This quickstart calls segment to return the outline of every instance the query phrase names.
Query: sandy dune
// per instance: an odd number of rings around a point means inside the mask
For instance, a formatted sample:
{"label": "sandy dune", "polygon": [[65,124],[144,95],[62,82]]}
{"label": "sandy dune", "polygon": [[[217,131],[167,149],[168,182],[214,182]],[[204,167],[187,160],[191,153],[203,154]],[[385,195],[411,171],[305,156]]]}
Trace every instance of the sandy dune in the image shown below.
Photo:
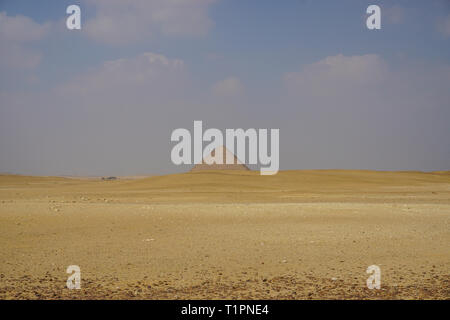
{"label": "sandy dune", "polygon": [[[98,180],[48,177],[0,176],[0,299],[116,298],[127,299],[207,298],[310,299],[363,298],[450,299],[450,173],[390,172],[318,170],[314,171],[285,171],[273,176],[260,176],[258,172],[199,172],[129,180],[104,181]],[[82,290],[70,290],[66,288],[68,265],[80,265],[82,277]],[[381,268],[381,290],[369,290],[366,286],[366,267],[376,264]]]}

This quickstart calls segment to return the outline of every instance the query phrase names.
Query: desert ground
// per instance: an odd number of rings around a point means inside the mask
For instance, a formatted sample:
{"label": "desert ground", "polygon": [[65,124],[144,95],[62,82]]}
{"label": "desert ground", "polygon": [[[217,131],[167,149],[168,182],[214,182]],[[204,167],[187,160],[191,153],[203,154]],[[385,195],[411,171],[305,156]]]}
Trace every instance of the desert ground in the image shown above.
{"label": "desert ground", "polygon": [[[262,176],[252,171],[205,171],[145,178],[112,180],[0,175],[0,299],[450,299],[450,172],[389,172],[334,170],[313,170],[309,171],[283,171],[274,176]],[[69,290],[66,286],[68,265],[78,265],[81,269],[81,290]],[[375,264],[381,268],[381,289],[368,290],[366,268]]]}

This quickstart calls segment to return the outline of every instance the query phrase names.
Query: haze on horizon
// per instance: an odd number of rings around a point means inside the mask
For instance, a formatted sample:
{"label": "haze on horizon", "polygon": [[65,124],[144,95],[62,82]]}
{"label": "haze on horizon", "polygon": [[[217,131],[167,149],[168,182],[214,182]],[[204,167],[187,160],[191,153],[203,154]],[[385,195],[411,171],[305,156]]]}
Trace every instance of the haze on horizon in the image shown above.
{"label": "haze on horizon", "polygon": [[[0,172],[40,175],[131,175],[172,173],[186,171],[191,167],[173,165],[170,160],[171,132],[178,128],[193,129],[193,120],[202,120],[205,128],[280,128],[280,170],[297,169],[352,169],[436,171],[450,169],[450,2],[445,0],[425,1],[414,0],[370,1],[268,1],[206,0],[169,2],[164,0],[108,1],[45,1],[5,0],[0,2]],[[80,5],[82,12],[82,29],[70,31],[65,28],[66,8],[72,4]],[[366,29],[366,7],[377,3],[382,9],[382,29],[374,31]]]}

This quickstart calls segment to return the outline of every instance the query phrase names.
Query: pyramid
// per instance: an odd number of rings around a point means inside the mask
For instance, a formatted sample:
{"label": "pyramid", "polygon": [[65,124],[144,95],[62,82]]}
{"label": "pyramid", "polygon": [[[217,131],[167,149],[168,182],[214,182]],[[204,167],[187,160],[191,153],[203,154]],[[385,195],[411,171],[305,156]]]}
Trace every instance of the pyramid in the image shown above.
{"label": "pyramid", "polygon": [[[202,163],[195,165],[190,171],[213,170],[249,170],[249,168],[243,163],[232,153],[224,146],[220,146],[213,150],[209,156],[203,159]],[[213,163],[213,158],[216,156],[223,159],[223,164],[219,164]],[[226,161],[227,156],[234,160],[232,164],[227,164]],[[211,163],[213,164],[207,164]]]}

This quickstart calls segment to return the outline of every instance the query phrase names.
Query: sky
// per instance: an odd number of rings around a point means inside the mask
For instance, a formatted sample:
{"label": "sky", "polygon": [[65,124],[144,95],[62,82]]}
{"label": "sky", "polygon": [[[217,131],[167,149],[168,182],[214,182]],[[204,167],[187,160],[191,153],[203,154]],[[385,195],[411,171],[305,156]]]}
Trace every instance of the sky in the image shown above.
{"label": "sky", "polygon": [[[206,128],[278,128],[280,132],[280,169],[348,169],[436,171],[450,169],[450,0],[392,0],[388,1],[262,0],[118,0],[52,1],[0,0],[0,172],[39,175],[133,175],[174,173],[189,170],[188,166],[171,164],[170,153],[175,143],[170,141],[171,132],[179,127],[193,131],[193,120],[201,120]],[[381,7],[381,30],[370,30],[366,27],[367,7],[373,3]],[[66,8],[73,3],[81,7],[81,30],[68,30]]]}

